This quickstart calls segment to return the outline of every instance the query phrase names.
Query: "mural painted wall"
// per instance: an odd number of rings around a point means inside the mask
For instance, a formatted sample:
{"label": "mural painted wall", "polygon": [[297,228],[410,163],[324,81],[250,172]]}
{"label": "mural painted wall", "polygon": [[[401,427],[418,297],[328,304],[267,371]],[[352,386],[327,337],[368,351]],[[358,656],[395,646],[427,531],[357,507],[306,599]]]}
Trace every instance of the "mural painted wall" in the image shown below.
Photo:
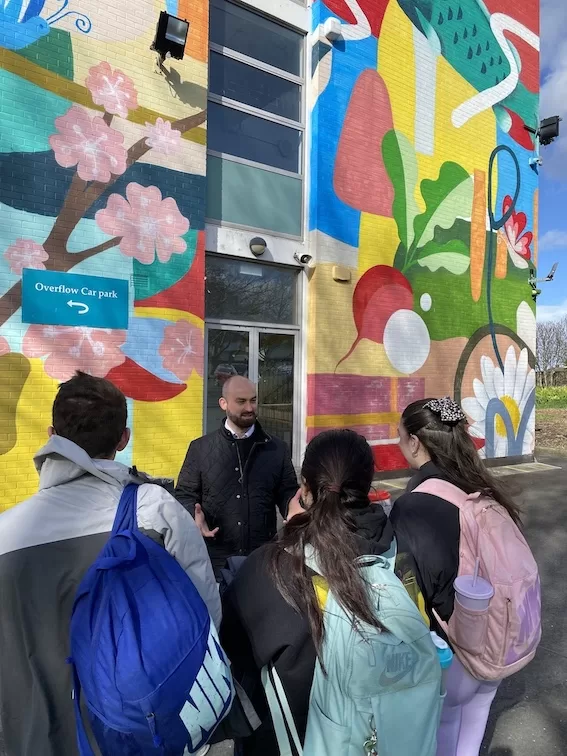
{"label": "mural painted wall", "polygon": [[[121,458],[151,473],[173,476],[178,472],[189,440],[201,433],[202,422],[204,229],[208,4],[205,0],[28,0],[0,0],[0,511],[34,493],[38,483],[31,456],[43,445],[57,386],[79,369],[111,380],[127,394],[133,439]],[[76,327],[28,325],[21,322],[21,281],[23,268],[109,276],[130,281],[129,330],[125,331]],[[161,9],[191,21],[184,61],[167,61],[161,71],[150,48]]]}
{"label": "mural painted wall", "polygon": [[[469,415],[472,435],[486,458],[533,453],[535,425],[534,394],[535,308],[528,283],[529,269],[537,264],[537,175],[528,163],[535,149],[526,125],[534,127],[538,121],[539,51],[537,0],[342,0],[317,0],[314,11],[312,42],[313,130],[311,157],[310,233],[318,263],[309,287],[308,439],[327,427],[353,427],[370,439],[378,468],[393,469],[405,466],[396,444],[399,414],[410,401],[427,396],[454,395]],[[342,20],[342,38],[332,45],[322,36],[322,24],[330,15]],[[332,278],[335,264],[349,269],[351,282],[337,282]]]}

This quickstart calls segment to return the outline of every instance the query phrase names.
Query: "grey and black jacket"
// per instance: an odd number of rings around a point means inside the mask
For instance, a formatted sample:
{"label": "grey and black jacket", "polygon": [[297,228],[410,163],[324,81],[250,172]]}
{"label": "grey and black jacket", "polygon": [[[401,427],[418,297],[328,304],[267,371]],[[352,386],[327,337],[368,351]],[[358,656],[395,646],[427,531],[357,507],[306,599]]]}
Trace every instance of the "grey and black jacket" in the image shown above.
{"label": "grey and black jacket", "polygon": [[[69,654],[68,631],[73,602],[78,585],[108,539],[124,485],[130,481],[142,483],[142,479],[134,478],[127,467],[115,461],[90,459],[85,451],[65,438],[54,436],[34,459],[40,476],[38,494],[0,515],[0,720],[6,756],[73,756],[77,755],[70,672],[66,659]],[[198,529],[189,513],[162,487],[143,481],[138,494],[138,524],[146,533],[163,544],[187,572],[206,604],[216,625],[220,627],[221,611],[218,591],[205,545]]]}

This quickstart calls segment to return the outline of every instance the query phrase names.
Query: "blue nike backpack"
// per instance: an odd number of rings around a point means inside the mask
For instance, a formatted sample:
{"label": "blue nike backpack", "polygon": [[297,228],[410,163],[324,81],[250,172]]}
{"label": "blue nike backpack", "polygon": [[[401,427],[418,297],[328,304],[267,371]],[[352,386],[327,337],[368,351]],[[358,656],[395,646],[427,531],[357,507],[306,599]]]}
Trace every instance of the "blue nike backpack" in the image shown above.
{"label": "blue nike backpack", "polygon": [[196,753],[209,739],[232,705],[234,690],[228,661],[220,645],[217,633],[206,606],[189,577],[175,559],[161,546],[139,530],[137,522],[137,484],[128,484],[123,491],[109,540],[79,586],[73,608],[70,628],[71,664],[73,669],[74,697],[78,745],[81,756],[94,756],[81,714],[81,689],[97,744],[103,756],[179,756]]}

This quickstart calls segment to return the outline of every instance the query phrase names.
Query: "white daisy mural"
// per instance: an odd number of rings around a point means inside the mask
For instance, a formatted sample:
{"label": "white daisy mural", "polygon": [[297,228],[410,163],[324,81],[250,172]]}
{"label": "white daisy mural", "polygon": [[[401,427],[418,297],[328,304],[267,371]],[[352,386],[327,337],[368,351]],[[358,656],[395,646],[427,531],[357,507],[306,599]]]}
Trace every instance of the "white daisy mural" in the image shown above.
{"label": "white daisy mural", "polygon": [[482,379],[475,379],[473,383],[474,397],[468,397],[463,400],[462,407],[471,420],[470,434],[485,441],[484,447],[480,450],[480,455],[489,458],[526,455],[533,453],[535,433],[535,371],[529,367],[527,349],[521,350],[518,358],[515,346],[510,346],[507,352],[503,371],[489,356],[482,356],[480,363]]}

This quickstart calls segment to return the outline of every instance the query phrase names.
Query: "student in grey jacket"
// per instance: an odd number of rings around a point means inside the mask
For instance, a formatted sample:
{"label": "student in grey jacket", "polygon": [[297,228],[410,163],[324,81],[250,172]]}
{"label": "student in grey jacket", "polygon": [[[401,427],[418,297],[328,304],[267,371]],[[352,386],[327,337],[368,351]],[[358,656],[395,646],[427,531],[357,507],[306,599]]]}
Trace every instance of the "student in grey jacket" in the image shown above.
{"label": "student in grey jacket", "polygon": [[168,550],[184,568],[205,602],[218,629],[221,617],[220,599],[204,541],[190,514],[164,489],[140,477],[113,458],[129,441],[126,398],[111,382],[80,373],[60,387],[53,408],[53,425],[49,430],[50,440],[34,459],[39,475],[39,491],[33,497],[0,515],[0,718],[7,756],[75,756],[77,752],[70,669],[66,663],[70,617],[76,589],[108,539],[123,488],[130,481],[141,483],[138,495],[138,526]]}

